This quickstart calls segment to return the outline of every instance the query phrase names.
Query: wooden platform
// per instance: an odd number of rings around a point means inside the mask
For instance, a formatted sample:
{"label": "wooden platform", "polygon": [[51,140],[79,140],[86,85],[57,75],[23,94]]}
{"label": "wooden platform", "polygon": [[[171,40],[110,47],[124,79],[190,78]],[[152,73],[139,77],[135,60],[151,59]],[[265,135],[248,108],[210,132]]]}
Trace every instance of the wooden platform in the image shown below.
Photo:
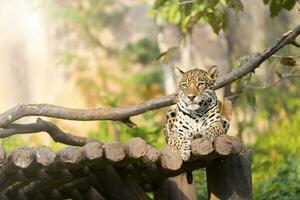
{"label": "wooden platform", "polygon": [[237,138],[226,135],[222,135],[216,139],[214,143],[200,138],[193,141],[192,148],[192,158],[187,162],[182,162],[179,152],[175,148],[168,146],[157,150],[140,138],[133,138],[125,144],[114,142],[107,144],[103,144],[99,142],[91,142],[81,147],[66,147],[55,153],[48,147],[41,147],[37,148],[27,147],[16,148],[7,156],[3,148],[0,148],[0,161],[1,165],[0,178],[0,199],[110,199],[114,200],[123,199],[150,199],[145,192],[157,190],[156,184],[172,176],[178,175],[186,171],[192,171],[201,168],[207,167],[209,195],[210,199],[251,199],[251,173],[249,152],[245,149]]}

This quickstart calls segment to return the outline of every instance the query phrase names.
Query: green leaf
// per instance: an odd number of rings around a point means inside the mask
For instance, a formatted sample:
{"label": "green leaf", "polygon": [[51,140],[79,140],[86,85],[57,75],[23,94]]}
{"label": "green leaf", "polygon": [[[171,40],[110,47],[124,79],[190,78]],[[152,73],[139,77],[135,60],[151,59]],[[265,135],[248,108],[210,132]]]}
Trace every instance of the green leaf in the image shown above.
{"label": "green leaf", "polygon": [[243,5],[241,1],[239,0],[226,0],[226,2],[229,8],[232,8],[236,10],[237,11],[243,11]]}
{"label": "green leaf", "polygon": [[187,23],[187,29],[191,28],[192,27],[196,24],[197,24],[199,20],[203,15],[203,11],[198,11],[194,16],[190,17]]}
{"label": "green leaf", "polygon": [[183,5],[184,13],[185,16],[187,16],[191,14],[193,6],[193,3],[190,3]]}
{"label": "green leaf", "polygon": [[270,4],[269,11],[270,9],[270,16],[273,18],[278,15],[281,9],[281,0],[272,0]]}
{"label": "green leaf", "polygon": [[165,4],[168,0],[156,0],[154,4],[154,9],[157,9]]}
{"label": "green leaf", "polygon": [[288,66],[295,66],[296,64],[296,60],[294,58],[288,57],[283,57],[280,61],[281,64]]}
{"label": "green leaf", "polygon": [[215,8],[216,6],[219,2],[219,0],[209,0],[205,2],[207,3],[207,7],[211,8]]}
{"label": "green leaf", "polygon": [[252,108],[254,111],[256,107],[256,99],[255,95],[253,91],[249,91],[248,93],[247,91],[246,97],[247,101]]}
{"label": "green leaf", "polygon": [[219,25],[219,20],[218,18],[214,13],[210,12],[211,13],[207,13],[208,21],[208,22],[211,26],[214,32],[217,34],[220,32],[221,28],[220,23]]}
{"label": "green leaf", "polygon": [[295,6],[296,2],[295,0],[287,0],[283,3],[283,7],[288,10],[290,10]]}

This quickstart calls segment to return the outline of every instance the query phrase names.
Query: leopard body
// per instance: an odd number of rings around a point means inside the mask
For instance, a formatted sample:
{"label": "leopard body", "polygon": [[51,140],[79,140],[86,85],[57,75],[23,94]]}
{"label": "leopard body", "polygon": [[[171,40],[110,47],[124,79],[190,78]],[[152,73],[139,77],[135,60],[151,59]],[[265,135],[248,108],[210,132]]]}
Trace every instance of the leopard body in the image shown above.
{"label": "leopard body", "polygon": [[211,141],[213,141],[218,136],[226,133],[229,127],[229,122],[221,113],[218,99],[214,89],[214,85],[217,75],[216,67],[214,66],[207,71],[199,69],[194,69],[184,72],[178,69],[179,78],[178,85],[179,90],[177,103],[175,108],[166,114],[166,123],[164,132],[166,137],[166,140],[168,144],[176,147],[180,152],[183,160],[185,161],[189,159],[191,154],[191,143],[194,138],[202,137]]}

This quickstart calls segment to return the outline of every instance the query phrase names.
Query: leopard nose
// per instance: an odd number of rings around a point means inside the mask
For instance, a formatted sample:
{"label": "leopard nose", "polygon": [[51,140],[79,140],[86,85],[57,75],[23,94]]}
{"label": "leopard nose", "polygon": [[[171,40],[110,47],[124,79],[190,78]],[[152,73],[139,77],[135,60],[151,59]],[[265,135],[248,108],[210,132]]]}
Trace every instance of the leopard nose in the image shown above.
{"label": "leopard nose", "polygon": [[191,100],[189,101],[193,101],[195,99],[196,95],[192,94],[188,94],[187,97]]}

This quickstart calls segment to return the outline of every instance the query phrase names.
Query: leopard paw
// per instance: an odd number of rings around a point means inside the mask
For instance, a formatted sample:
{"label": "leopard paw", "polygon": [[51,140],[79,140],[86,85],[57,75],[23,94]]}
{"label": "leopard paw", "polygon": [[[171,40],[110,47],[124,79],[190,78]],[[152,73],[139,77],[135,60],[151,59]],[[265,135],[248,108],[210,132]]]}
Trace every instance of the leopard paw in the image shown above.
{"label": "leopard paw", "polygon": [[190,151],[186,150],[184,151],[182,151],[181,154],[182,160],[185,161],[189,160],[189,159],[191,155],[191,151],[189,150]]}

